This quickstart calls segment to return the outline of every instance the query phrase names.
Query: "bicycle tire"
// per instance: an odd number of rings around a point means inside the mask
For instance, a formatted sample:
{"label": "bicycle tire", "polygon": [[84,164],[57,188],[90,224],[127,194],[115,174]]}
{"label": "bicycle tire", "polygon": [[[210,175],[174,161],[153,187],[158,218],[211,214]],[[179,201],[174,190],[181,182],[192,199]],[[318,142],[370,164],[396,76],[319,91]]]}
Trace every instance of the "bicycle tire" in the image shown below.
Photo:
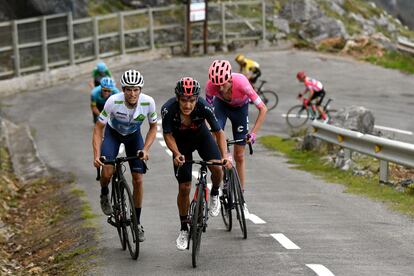
{"label": "bicycle tire", "polygon": [[119,191],[117,191],[115,187],[117,187],[118,183],[117,184],[114,176],[111,186],[112,188],[111,199],[111,203],[113,210],[113,217],[115,222],[118,235],[121,243],[122,249],[122,250],[126,250],[127,245],[124,237],[124,233],[122,227],[122,223],[120,206],[121,206],[120,200],[120,196]]}
{"label": "bicycle tire", "polygon": [[[229,182],[229,177],[227,180],[226,187],[227,191],[225,192],[223,188],[223,194],[220,198],[221,204],[221,215],[227,231],[231,231],[232,229],[232,201],[231,186]],[[228,170],[224,173],[228,174]]]}
{"label": "bicycle tire", "polygon": [[288,125],[292,128],[299,128],[306,124],[309,118],[309,115],[306,109],[304,109],[303,105],[295,105],[289,109],[286,115],[286,121]]}
{"label": "bicycle tire", "polygon": [[269,90],[265,90],[260,93],[260,97],[265,104],[268,109],[268,111],[273,110],[278,104],[278,100],[279,102],[278,96],[276,93],[276,92]]}
{"label": "bicycle tire", "polygon": [[198,190],[197,199],[196,203],[194,207],[194,212],[192,218],[191,226],[192,250],[192,265],[194,268],[197,266],[200,249],[201,243],[201,238],[203,230],[204,224],[203,226],[204,217],[205,195],[205,190],[203,189],[201,183]]}
{"label": "bicycle tire", "polygon": [[234,203],[234,207],[236,210],[237,218],[239,222],[242,233],[243,239],[247,239],[247,230],[245,217],[244,210],[244,199],[241,187],[241,184],[236,170],[233,168],[231,171],[231,179],[233,187]]}
{"label": "bicycle tire", "polygon": [[126,181],[122,180],[121,182],[120,180],[121,202],[124,210],[123,215],[123,221],[122,225],[126,242],[132,259],[136,260],[138,258],[139,254],[138,227],[135,208],[134,202],[131,191]]}

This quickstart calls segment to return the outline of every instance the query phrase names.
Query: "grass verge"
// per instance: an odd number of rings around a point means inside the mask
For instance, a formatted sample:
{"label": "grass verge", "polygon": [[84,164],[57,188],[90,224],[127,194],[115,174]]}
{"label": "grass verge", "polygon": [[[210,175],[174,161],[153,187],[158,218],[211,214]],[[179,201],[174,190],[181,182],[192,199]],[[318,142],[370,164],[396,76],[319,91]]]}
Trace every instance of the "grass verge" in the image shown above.
{"label": "grass verge", "polygon": [[291,139],[286,139],[276,136],[264,136],[259,141],[267,148],[283,153],[289,159],[288,163],[296,165],[296,169],[307,171],[320,177],[328,182],[342,184],[346,186],[346,192],[367,196],[372,199],[380,201],[385,203],[393,209],[407,215],[414,217],[414,211],[412,207],[414,204],[414,198],[411,192],[399,192],[391,187],[379,184],[378,176],[371,177],[355,176],[349,171],[343,171],[334,167],[330,164],[324,162],[319,153],[312,151],[301,151],[296,148],[296,142]]}
{"label": "grass verge", "polygon": [[385,68],[396,69],[400,70],[407,73],[414,74],[414,56],[407,54],[402,53],[393,51],[389,51],[384,54],[384,55],[380,57],[374,56],[369,56],[365,58],[365,60],[371,63],[385,67]]}

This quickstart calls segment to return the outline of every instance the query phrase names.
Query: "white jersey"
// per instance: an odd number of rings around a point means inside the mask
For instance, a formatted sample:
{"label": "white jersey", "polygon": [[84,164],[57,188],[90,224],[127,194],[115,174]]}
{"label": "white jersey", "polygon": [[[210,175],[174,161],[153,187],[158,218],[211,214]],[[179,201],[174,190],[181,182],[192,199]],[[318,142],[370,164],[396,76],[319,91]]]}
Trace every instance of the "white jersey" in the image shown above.
{"label": "white jersey", "polygon": [[145,119],[148,118],[149,123],[157,123],[157,116],[155,103],[153,98],[145,94],[141,93],[138,100],[136,107],[132,109],[126,107],[124,93],[119,93],[109,97],[105,104],[104,108],[99,116],[99,121],[105,124],[108,123],[111,127],[124,136],[133,133],[138,130]]}

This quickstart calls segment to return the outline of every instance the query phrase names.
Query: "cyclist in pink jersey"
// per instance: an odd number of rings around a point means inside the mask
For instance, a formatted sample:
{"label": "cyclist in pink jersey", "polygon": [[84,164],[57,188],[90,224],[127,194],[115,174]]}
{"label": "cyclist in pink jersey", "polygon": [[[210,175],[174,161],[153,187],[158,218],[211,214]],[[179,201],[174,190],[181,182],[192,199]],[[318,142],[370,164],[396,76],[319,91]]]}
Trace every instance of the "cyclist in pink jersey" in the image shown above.
{"label": "cyclist in pink jersey", "polygon": [[[267,109],[265,105],[255,91],[247,78],[241,74],[231,72],[231,66],[229,60],[214,60],[209,69],[209,79],[206,85],[206,98],[209,103],[214,106],[214,112],[223,131],[228,117],[232,124],[233,139],[242,139],[247,138],[248,142],[254,143],[256,139],[256,134],[265,120]],[[243,192],[245,185],[245,164],[244,155],[246,142],[242,142],[234,146],[234,159],[236,164],[236,168],[239,175]],[[259,114],[253,127],[249,132],[248,117],[248,106],[249,100],[253,102],[259,111]],[[245,205],[245,213],[248,213],[247,208]]]}
{"label": "cyclist in pink jersey", "polygon": [[323,84],[319,81],[306,76],[305,72],[301,71],[299,72],[298,72],[296,76],[299,82],[300,82],[304,83],[305,87],[304,93],[300,93],[298,97],[301,98],[305,93],[309,92],[309,98],[307,99],[309,103],[317,98],[318,100],[315,105],[320,115],[322,120],[326,121],[329,119],[328,118],[321,105],[326,93],[324,89]]}

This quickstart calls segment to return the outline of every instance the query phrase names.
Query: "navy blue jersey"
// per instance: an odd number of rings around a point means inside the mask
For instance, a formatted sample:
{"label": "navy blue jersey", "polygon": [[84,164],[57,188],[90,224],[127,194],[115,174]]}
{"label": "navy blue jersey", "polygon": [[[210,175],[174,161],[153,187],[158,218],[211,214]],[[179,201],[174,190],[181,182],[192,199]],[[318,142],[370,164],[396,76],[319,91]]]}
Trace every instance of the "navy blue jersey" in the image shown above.
{"label": "navy blue jersey", "polygon": [[179,104],[175,96],[166,102],[161,109],[163,133],[173,133],[174,136],[180,135],[185,135],[194,133],[198,133],[202,128],[207,128],[205,121],[206,119],[210,127],[212,132],[216,132],[221,130],[220,126],[211,106],[207,102],[204,98],[198,97],[198,100],[194,109],[190,115],[191,119],[191,126],[186,126],[181,123]]}

